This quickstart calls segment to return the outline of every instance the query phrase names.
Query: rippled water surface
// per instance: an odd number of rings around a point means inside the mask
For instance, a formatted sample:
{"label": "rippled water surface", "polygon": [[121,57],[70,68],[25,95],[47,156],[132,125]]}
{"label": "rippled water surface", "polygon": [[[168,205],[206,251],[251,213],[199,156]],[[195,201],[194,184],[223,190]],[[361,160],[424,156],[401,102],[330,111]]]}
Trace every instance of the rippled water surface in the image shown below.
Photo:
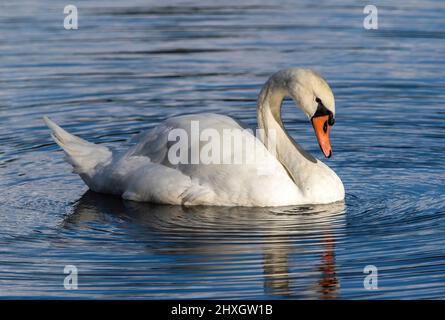
{"label": "rippled water surface", "polygon": [[[167,298],[445,298],[445,203],[444,199],[445,79],[445,5],[443,1],[374,1],[379,10],[379,30],[363,29],[363,1],[200,1],[76,1],[79,12],[79,30],[66,31],[63,27],[63,1],[29,1],[5,1],[0,4],[0,297]],[[51,140],[41,118],[47,114],[74,133],[99,144],[119,145],[140,131],[151,127],[170,116],[211,111],[229,115],[255,126],[255,101],[262,84],[272,72],[292,65],[314,68],[326,76],[336,96],[337,114],[332,133],[334,156],[327,161],[343,180],[348,195],[344,204],[263,209],[159,206],[129,202],[90,192],[64,161],[62,153]],[[291,102],[286,102],[283,116],[290,134],[315,156],[322,157],[309,124]],[[64,265],[78,267],[79,290],[64,290]],[[378,267],[378,290],[365,290],[363,268],[369,264]]]}

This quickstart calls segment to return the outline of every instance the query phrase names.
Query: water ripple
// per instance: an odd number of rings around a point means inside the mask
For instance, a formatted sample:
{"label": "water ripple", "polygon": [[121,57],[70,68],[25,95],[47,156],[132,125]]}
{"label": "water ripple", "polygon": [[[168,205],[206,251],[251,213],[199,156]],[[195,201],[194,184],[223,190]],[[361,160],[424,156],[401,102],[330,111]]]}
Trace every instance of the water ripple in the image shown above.
{"label": "water ripple", "polygon": [[[62,6],[55,6],[50,0],[2,3],[0,26],[5,30],[0,35],[0,87],[0,285],[3,297],[166,298],[272,298],[443,299],[445,295],[445,220],[443,147],[445,113],[443,109],[445,83],[441,76],[445,71],[443,19],[445,7],[439,1],[379,3],[380,28],[372,31],[362,29],[363,7],[350,0],[321,5],[308,1],[280,1],[269,6],[253,0],[240,4],[232,0],[223,4],[190,4],[173,0],[164,5],[148,5],[139,1],[82,2],[80,29],[66,32],[61,25]],[[256,97],[261,86],[271,73],[288,66],[303,66],[318,69],[329,81],[336,96],[337,120],[332,132],[334,155],[328,164],[341,176],[348,194],[344,203],[276,208],[233,208],[160,206],[135,203],[89,192],[65,161],[41,119],[44,114],[53,117],[71,131],[88,140],[115,147],[170,116],[206,111],[224,113],[255,127]],[[282,111],[287,130],[306,149],[319,158],[320,152],[306,118],[287,100]],[[65,290],[63,267],[69,263],[79,268],[79,290]],[[365,291],[363,267],[375,264],[379,273],[379,290]]]}

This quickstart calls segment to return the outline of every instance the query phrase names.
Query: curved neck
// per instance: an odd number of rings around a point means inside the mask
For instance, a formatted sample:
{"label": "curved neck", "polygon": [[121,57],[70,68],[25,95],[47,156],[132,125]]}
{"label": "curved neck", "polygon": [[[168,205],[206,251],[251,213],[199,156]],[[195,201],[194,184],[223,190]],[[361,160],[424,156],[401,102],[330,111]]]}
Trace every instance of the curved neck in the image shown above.
{"label": "curved neck", "polygon": [[258,99],[257,110],[257,119],[259,128],[263,130],[264,134],[260,137],[263,143],[269,151],[276,156],[276,157],[285,168],[297,186],[302,188],[305,179],[302,175],[308,174],[308,168],[318,161],[307,152],[290,137],[285,129],[281,119],[281,107],[283,99],[287,96],[290,96],[288,90],[285,85],[286,81],[277,81],[272,78],[266,83],[261,92]]}

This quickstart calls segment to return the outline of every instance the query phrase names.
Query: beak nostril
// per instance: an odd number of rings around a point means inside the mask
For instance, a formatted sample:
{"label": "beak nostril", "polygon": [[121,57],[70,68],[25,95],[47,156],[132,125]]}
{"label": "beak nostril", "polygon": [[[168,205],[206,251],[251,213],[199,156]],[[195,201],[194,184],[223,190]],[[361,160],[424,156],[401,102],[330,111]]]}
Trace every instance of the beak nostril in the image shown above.
{"label": "beak nostril", "polygon": [[329,137],[329,119],[327,115],[323,116],[313,117],[311,120],[315,133],[318,143],[325,157],[328,158],[331,156],[331,147]]}

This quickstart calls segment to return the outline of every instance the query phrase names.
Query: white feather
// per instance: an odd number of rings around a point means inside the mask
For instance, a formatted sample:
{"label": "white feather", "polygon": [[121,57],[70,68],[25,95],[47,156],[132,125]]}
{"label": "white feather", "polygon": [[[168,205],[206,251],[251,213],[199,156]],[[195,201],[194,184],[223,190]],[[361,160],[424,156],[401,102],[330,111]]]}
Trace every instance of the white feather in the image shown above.
{"label": "white feather", "polygon": [[[91,189],[98,192],[116,194],[130,200],[169,204],[188,205],[251,206],[278,206],[313,203],[326,203],[338,201],[344,198],[343,184],[336,174],[326,165],[308,154],[288,136],[281,121],[280,114],[281,102],[285,95],[290,95],[298,102],[305,113],[310,115],[313,110],[314,94],[323,98],[333,107],[333,95],[325,81],[313,72],[296,69],[288,69],[276,74],[267,82],[260,95],[258,108],[259,124],[261,128],[277,130],[277,156],[270,152],[262,142],[249,132],[244,130],[236,121],[227,116],[212,114],[201,114],[176,117],[168,119],[147,132],[141,134],[132,140],[134,144],[127,152],[118,154],[105,147],[90,143],[65,131],[47,117],[44,118],[56,143],[65,151],[68,161]],[[222,137],[226,129],[236,134],[235,140],[248,143],[255,148],[247,150],[245,144],[235,145],[225,155],[226,161],[242,154],[243,162],[238,164],[173,163],[169,157],[169,151],[174,143],[168,136],[176,129],[182,129],[190,138],[192,121],[199,124],[199,132],[210,128]],[[207,142],[200,141],[196,147],[200,154]],[[187,150],[189,157],[194,146],[190,144]]]}

